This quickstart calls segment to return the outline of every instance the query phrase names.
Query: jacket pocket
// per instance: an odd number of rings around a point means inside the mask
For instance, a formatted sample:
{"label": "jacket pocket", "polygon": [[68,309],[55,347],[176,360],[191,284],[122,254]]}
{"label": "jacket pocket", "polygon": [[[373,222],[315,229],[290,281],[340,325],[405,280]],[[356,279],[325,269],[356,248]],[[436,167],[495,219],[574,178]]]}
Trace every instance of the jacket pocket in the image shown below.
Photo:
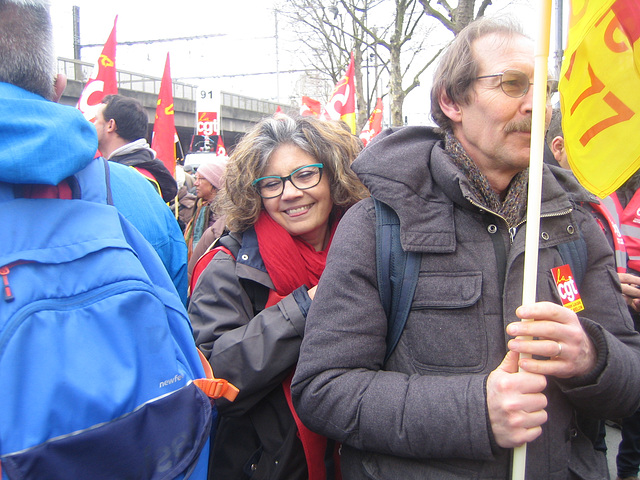
{"label": "jacket pocket", "polygon": [[470,271],[468,272],[421,272],[409,317],[401,341],[405,343],[414,366],[418,372],[428,371],[453,372],[467,371],[472,372],[482,371],[487,361],[487,331],[482,306],[481,294],[482,290],[482,271]]}

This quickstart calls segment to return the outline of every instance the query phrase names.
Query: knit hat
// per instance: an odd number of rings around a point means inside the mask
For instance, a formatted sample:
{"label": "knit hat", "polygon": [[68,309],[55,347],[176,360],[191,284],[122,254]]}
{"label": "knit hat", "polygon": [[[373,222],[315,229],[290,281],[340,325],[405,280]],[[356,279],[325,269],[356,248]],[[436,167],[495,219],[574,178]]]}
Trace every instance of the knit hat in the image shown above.
{"label": "knit hat", "polygon": [[208,181],[217,189],[220,189],[222,185],[222,178],[226,169],[228,158],[219,156],[214,159],[206,162],[199,165],[197,172]]}

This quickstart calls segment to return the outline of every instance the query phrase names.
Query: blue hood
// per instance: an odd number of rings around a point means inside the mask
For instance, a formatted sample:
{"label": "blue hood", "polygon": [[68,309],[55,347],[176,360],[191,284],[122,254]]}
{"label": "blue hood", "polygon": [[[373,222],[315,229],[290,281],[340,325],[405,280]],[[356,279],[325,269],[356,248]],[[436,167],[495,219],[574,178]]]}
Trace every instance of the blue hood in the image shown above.
{"label": "blue hood", "polygon": [[10,84],[0,82],[0,181],[9,183],[57,185],[61,181],[85,167],[95,156],[98,144],[95,127],[83,117],[80,111],[75,108],[58,104],[47,100],[42,97]]}

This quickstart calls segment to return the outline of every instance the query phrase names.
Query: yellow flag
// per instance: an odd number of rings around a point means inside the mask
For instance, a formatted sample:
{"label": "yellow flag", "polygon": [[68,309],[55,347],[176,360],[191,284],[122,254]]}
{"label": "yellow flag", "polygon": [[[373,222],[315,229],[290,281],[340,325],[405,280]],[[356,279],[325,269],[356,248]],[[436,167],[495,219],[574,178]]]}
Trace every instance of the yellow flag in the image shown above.
{"label": "yellow flag", "polygon": [[640,166],[640,0],[572,0],[569,24],[568,45],[565,53],[559,85],[565,142],[570,165],[577,178],[588,190],[602,198],[607,196],[621,186]]}

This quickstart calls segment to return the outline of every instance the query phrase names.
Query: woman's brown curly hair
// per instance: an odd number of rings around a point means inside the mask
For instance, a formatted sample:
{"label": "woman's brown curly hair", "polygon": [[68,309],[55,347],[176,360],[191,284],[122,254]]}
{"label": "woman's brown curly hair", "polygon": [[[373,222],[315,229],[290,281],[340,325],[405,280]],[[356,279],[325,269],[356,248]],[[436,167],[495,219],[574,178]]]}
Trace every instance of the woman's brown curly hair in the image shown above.
{"label": "woman's brown curly hair", "polygon": [[367,196],[368,192],[351,169],[351,164],[362,149],[362,143],[340,122],[326,121],[311,117],[292,117],[281,115],[276,118],[263,119],[248,133],[244,136],[231,155],[227,167],[223,186],[216,196],[214,207],[218,215],[226,215],[226,224],[231,231],[242,232],[254,225],[260,214],[262,207],[262,199],[251,183],[262,176],[273,153],[282,145],[295,145],[324,165],[323,174],[329,179],[331,196],[334,206],[342,207],[346,209]]}

